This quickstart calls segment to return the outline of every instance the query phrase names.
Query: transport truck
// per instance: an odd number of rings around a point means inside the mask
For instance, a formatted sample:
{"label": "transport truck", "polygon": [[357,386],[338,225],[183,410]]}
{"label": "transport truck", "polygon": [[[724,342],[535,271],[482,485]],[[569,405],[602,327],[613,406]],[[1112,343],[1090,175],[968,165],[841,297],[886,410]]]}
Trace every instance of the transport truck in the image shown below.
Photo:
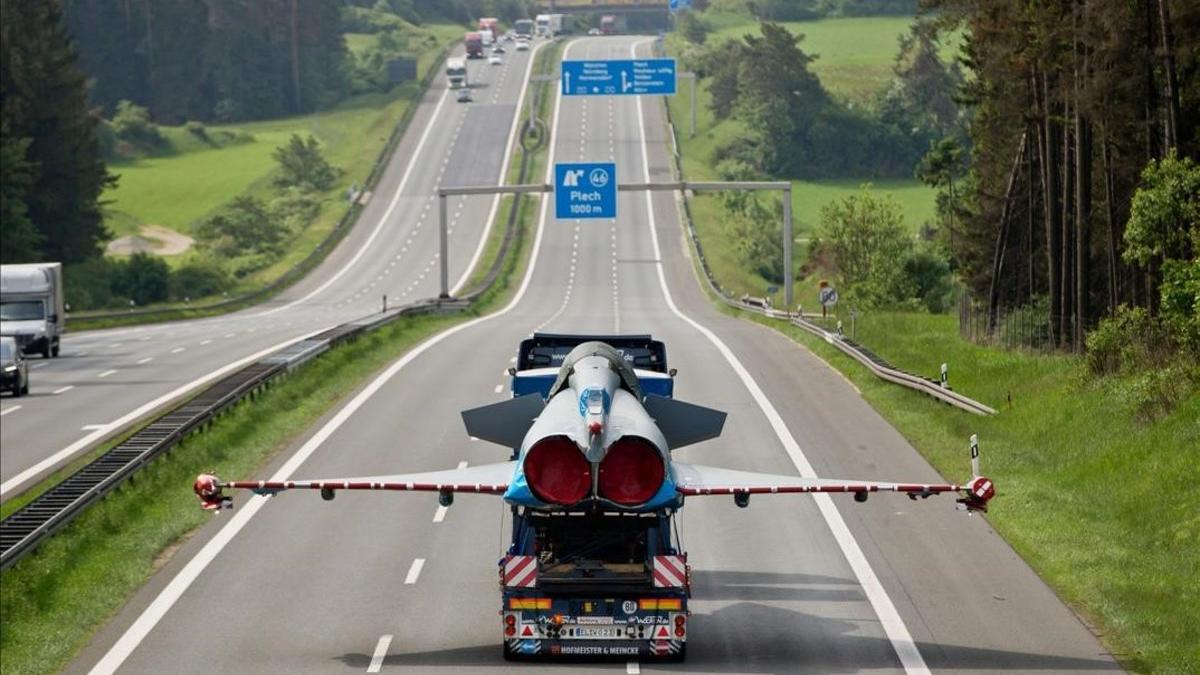
{"label": "transport truck", "polygon": [[13,337],[18,347],[25,353],[38,353],[47,358],[59,356],[60,340],[65,328],[65,309],[63,293],[62,263],[35,263],[30,264],[0,265],[0,335]]}
{"label": "transport truck", "polygon": [[552,37],[565,33],[566,15],[560,13],[558,14],[545,14],[537,15],[535,21],[537,34],[542,37]]}
{"label": "transport truck", "polygon": [[466,32],[464,39],[464,43],[466,50],[466,57],[469,59],[483,58],[484,54],[484,47],[482,35],[476,31]]}
{"label": "transport truck", "polygon": [[616,16],[612,15],[605,15],[601,17],[600,24],[600,30],[602,35],[610,35],[617,34],[619,31],[618,20]]}
{"label": "transport truck", "polygon": [[[479,31],[485,35],[485,43],[490,44],[495,41],[499,40],[501,34],[499,28],[499,20],[494,17],[483,17],[478,20],[477,26]],[[490,38],[486,37],[489,32]]]}
{"label": "transport truck", "polygon": [[[552,656],[620,657],[635,660],[681,660],[685,659],[689,611],[690,567],[673,523],[682,499],[648,513],[595,505],[550,511],[511,505],[512,527],[510,547],[499,563],[503,656],[508,660]],[[647,336],[598,336],[538,334],[521,342],[510,382],[513,398],[535,394],[548,398],[565,358],[577,345],[596,339],[610,345],[623,356],[646,395],[673,397],[673,373],[668,369],[664,344]]]}
{"label": "transport truck", "polygon": [[449,87],[453,89],[458,89],[470,86],[469,82],[467,65],[465,60],[460,58],[449,58],[446,63],[446,74]]}

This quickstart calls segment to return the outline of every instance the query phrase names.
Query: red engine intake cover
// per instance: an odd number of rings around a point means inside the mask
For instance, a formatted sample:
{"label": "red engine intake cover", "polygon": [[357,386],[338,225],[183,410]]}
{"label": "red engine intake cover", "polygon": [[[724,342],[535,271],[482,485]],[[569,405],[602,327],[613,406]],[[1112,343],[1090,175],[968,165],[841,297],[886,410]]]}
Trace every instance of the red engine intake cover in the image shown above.
{"label": "red engine intake cover", "polygon": [[591,484],[590,465],[574,442],[563,436],[553,436],[538,441],[529,451],[524,461],[524,473],[529,486],[536,497],[544,502],[562,505],[573,505],[584,499],[588,494]]}
{"label": "red engine intake cover", "polygon": [[635,506],[649,501],[659,490],[665,478],[665,468],[663,460],[657,449],[650,442],[638,437],[623,437],[612,445],[601,463],[598,485],[600,495],[616,503],[626,506]]}

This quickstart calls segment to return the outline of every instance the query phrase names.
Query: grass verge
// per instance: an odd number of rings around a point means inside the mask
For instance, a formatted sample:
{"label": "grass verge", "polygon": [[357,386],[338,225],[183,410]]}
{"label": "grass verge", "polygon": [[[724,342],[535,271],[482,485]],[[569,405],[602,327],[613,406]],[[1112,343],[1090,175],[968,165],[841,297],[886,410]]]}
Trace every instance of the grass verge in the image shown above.
{"label": "grass verge", "polygon": [[980,436],[986,473],[997,481],[1001,493],[987,517],[994,527],[1061,596],[1100,629],[1102,639],[1128,669],[1151,672],[1194,673],[1200,654],[1200,492],[1168,484],[1178,477],[1195,476],[1196,448],[1200,447],[1200,397],[1194,396],[1165,418],[1147,426],[1134,423],[1132,404],[1116,394],[1116,384],[1089,381],[1078,358],[998,350],[969,343],[957,337],[956,316],[883,313],[857,321],[857,339],[900,368],[928,375],[936,374],[942,362],[950,363],[950,381],[956,390],[1000,409],[1000,415],[984,418],[967,415],[916,392],[884,382],[829,345],[798,328],[759,316],[745,315],[789,335],[842,372],[862,391],[863,396],[945,476],[961,475],[963,439],[976,432]]}
{"label": "grass verge", "polygon": [[[426,336],[500,307],[511,297],[529,261],[531,247],[527,245],[537,211],[535,200],[523,200],[512,247],[493,286],[464,315],[409,317],[320,356],[295,373],[275,382],[254,401],[235,406],[205,431],[189,437],[171,453],[155,461],[132,480],[0,576],[0,650],[4,655],[4,673],[20,674],[60,671],[104,624],[169,558],[170,552],[208,519],[196,506],[195,499],[185,487],[202,470],[225,475],[252,475],[276,453],[290,444],[327,411],[345,402],[364,382]],[[502,228],[495,227],[491,238],[503,237]]]}

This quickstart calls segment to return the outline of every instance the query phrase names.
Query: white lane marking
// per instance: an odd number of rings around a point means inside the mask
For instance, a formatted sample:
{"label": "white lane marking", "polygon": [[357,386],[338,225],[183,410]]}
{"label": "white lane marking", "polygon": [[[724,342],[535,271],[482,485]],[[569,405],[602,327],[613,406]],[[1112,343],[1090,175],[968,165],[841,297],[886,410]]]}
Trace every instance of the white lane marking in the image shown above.
{"label": "white lane marking", "polygon": [[104,429],[108,427],[108,424],[90,424],[82,426],[81,430],[86,431],[92,431],[100,429]]}
{"label": "white lane marking", "polygon": [[65,393],[73,389],[75,385],[68,385],[55,390],[51,393],[54,395],[57,395]]}
{"label": "white lane marking", "polygon": [[509,358],[511,364],[512,363],[516,363],[517,359],[517,357],[515,356],[513,356]]}
{"label": "white lane marking", "polygon": [[0,417],[16,411],[23,407],[20,405],[13,405],[0,411]]}
{"label": "white lane marking", "polygon": [[627,675],[640,675],[640,664],[636,661],[629,661],[626,665],[626,669]]}
{"label": "white lane marking", "polygon": [[146,357],[136,362],[137,365],[142,365],[148,363],[153,360],[153,357]]}
{"label": "white lane marking", "polygon": [[307,302],[324,291],[339,279],[348,271],[356,267],[358,261],[372,246],[377,237],[391,220],[393,212],[398,205],[408,181],[415,167],[432,130],[437,126],[436,122],[441,118],[440,112],[449,96],[450,89],[445,89],[436,106],[409,159],[406,169],[384,213],[367,239],[350,260],[341,267],[336,273],[315,289],[297,300],[254,315],[250,318],[266,316]]}
{"label": "white lane marking", "polygon": [[105,378],[119,371],[115,369],[110,369],[99,373],[97,377],[101,378]]}
{"label": "white lane marking", "polygon": [[172,349],[171,352],[173,354],[179,353],[185,351],[185,347],[177,347],[179,348]]}
{"label": "white lane marking", "polygon": [[415,584],[425,563],[425,558],[416,558],[411,565],[404,582],[407,585]]}
{"label": "white lane marking", "polygon": [[380,637],[367,670],[368,673],[376,673],[380,672],[385,657],[394,635],[387,634]]}
{"label": "white lane marking", "polygon": [[[506,176],[515,138],[522,119],[522,109],[526,96],[533,64],[537,53],[540,49],[550,43],[546,42],[538,44],[530,53],[520,95],[519,95],[504,154],[500,167],[497,183],[503,185],[507,183]],[[468,281],[486,245],[490,231],[494,223],[501,199],[503,195],[497,194],[493,196],[493,202],[485,222],[485,229],[473,254],[465,269],[463,274],[450,290],[452,296],[456,295]]]}
{"label": "white lane marking", "polygon": [[498,384],[494,389],[494,393],[500,394],[503,390],[503,386],[502,384]]}
{"label": "white lane marking", "polygon": [[[330,325],[316,331],[278,343],[220,368],[181,386],[137,408],[112,423],[113,426],[122,426],[132,422],[160,406],[196,388],[221,377],[234,370],[263,357],[270,353],[333,327]],[[19,487],[60,462],[96,442],[107,431],[98,431],[82,438],[22,472],[0,485],[0,498]]]}
{"label": "white lane marking", "polygon": [[235,332],[230,332],[223,335],[223,338],[231,338],[235,336]]}
{"label": "white lane marking", "polygon": [[[820,512],[879,619],[882,626],[906,673],[918,675],[926,675],[930,672],[905,624],[829,495],[825,493],[812,494]],[[686,315],[675,305],[666,281],[658,237],[651,191],[644,192],[658,280],[665,300],[671,312],[702,334],[722,355],[735,372],[766,418],[800,475],[807,478],[818,477],[816,473],[774,406],[734,353],[714,332]],[[637,106],[644,180],[650,182],[648,153],[642,97],[637,97]],[[631,48],[631,57],[635,58],[636,42]]]}
{"label": "white lane marking", "polygon": [[[433,520],[434,523],[438,523],[443,522],[448,512],[448,507],[439,505],[435,513]],[[465,469],[468,465],[468,461],[460,461],[456,468],[459,470]],[[473,436],[471,440],[476,440]]]}
{"label": "white lane marking", "polygon": [[207,339],[200,342],[200,345],[207,345],[213,342],[213,340],[211,339]]}
{"label": "white lane marking", "polygon": [[[92,675],[107,675],[115,672],[204,570],[267,502],[268,496],[256,495],[249,499],[162,590],[92,669]],[[522,301],[534,277],[548,218],[549,200],[543,200],[529,264],[522,282],[510,302],[498,311],[449,328],[427,339],[396,361],[364,388],[283,464],[269,480],[274,481],[288,480],[301,465],[360,408],[399,372],[419,356],[453,335],[509,313]],[[553,176],[555,152],[554,148],[562,97],[560,88],[555,98],[545,182],[549,183]],[[569,44],[564,51],[564,57],[570,48]],[[261,353],[246,360],[259,358]]]}
{"label": "white lane marking", "polygon": [[123,343],[115,343],[111,345],[111,348],[115,349],[121,347]]}

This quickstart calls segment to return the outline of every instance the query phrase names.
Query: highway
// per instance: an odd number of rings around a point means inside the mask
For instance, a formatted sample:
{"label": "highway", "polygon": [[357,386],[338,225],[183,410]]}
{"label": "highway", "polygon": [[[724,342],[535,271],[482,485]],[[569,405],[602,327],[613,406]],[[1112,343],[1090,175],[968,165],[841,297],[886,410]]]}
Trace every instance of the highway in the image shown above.
{"label": "highway", "polygon": [[[509,51],[502,66],[491,66],[482,60],[468,61],[475,102],[458,104],[443,75],[437,75],[354,228],[320,266],[299,282],[269,302],[246,310],[208,319],[66,334],[59,359],[31,358],[30,395],[19,399],[5,397],[0,404],[0,495],[6,499],[107,434],[108,430],[155,407],[200,379],[218,375],[290,341],[381,309],[385,293],[391,306],[438,295],[438,214],[435,191],[439,185],[494,184],[500,175],[533,52]],[[478,254],[489,221],[495,199],[464,198],[450,201],[450,285],[465,284],[467,267]]]}
{"label": "highway", "polygon": [[[441,333],[399,360],[262,470],[260,478],[351,476],[442,469],[504,460],[507,450],[465,437],[458,411],[502,398],[518,342],[533,331],[650,333],[666,342],[679,398],[729,412],[723,437],[679,451],[687,460],[745,470],[936,482],[939,476],[838,374],[801,347],[766,328],[719,313],[699,289],[671,193],[622,193],[616,221],[557,222],[542,208],[532,264],[515,300],[504,309]],[[541,671],[812,672],[1092,672],[1118,669],[1092,634],[989,526],[987,519],[959,514],[948,496],[917,502],[876,494],[864,505],[823,495],[760,496],[740,510],[727,498],[690,498],[680,520],[681,536],[695,570],[688,661],[680,665],[616,663],[546,665]],[[462,495],[445,511],[430,494],[344,493],[328,504],[312,493],[238,498],[238,507],[200,530],[86,648],[70,672],[471,672],[488,673],[529,667],[501,661],[496,563],[507,544],[506,509],[496,497]],[[614,159],[622,183],[669,179],[669,147],[660,100],[629,97],[556,99],[551,161]],[[579,38],[568,45],[569,58],[625,58],[648,55],[648,38]]]}

